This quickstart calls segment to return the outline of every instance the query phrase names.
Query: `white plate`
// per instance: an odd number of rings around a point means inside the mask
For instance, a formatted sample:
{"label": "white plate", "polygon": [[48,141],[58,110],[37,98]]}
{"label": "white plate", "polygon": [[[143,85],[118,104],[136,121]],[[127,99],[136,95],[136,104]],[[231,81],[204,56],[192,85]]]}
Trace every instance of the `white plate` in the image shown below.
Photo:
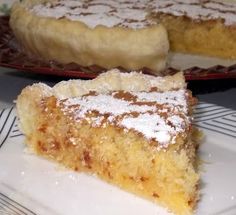
{"label": "white plate", "polygon": [[[53,163],[29,153],[25,149],[24,143],[24,138],[20,133],[17,127],[17,121],[14,109],[7,109],[0,112],[0,214],[37,214],[42,215],[67,214],[71,215],[75,214],[84,215],[113,215],[134,214],[138,215],[149,214],[169,214],[166,210],[152,203],[121,190],[113,186],[103,182],[95,177],[69,171]],[[195,123],[204,130],[205,136],[204,144],[201,146],[200,155],[204,162],[202,169],[201,195],[196,214],[232,215],[236,213],[236,111],[213,105],[212,104],[200,103],[196,112],[196,119]]]}

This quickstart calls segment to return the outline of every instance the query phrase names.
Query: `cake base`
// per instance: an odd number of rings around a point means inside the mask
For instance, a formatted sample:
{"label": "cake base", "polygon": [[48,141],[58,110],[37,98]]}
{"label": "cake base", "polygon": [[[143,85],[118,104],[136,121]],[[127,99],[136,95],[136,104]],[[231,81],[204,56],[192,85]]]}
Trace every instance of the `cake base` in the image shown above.
{"label": "cake base", "polygon": [[192,20],[191,18],[184,16],[175,16],[170,14],[158,13],[153,13],[152,15],[154,20],[164,25],[167,30],[170,44],[170,50],[174,52],[186,53],[191,54],[198,54],[207,56],[218,57],[228,59],[236,59],[236,25],[227,26],[223,23],[221,19],[209,20]]}

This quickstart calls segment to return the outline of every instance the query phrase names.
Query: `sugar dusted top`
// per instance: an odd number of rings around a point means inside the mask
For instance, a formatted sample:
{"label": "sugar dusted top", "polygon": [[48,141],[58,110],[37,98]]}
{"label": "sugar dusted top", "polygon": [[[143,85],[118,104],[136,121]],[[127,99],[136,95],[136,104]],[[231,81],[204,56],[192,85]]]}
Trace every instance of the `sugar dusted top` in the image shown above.
{"label": "sugar dusted top", "polygon": [[155,1],[151,1],[150,6],[151,7],[153,12],[161,12],[174,15],[177,16],[184,16],[189,17],[196,21],[222,19],[222,20],[225,24],[226,25],[235,25],[236,23],[236,2],[234,1],[207,0],[153,0]]}
{"label": "sugar dusted top", "polygon": [[179,134],[183,134],[189,126],[190,120],[188,116],[187,98],[188,94],[185,89],[179,89],[166,92],[157,92],[157,91],[141,92],[115,91],[107,94],[99,94],[91,91],[89,94],[79,97],[58,100],[58,104],[64,113],[65,114],[71,117],[78,122],[83,122],[84,120],[94,127],[105,127],[109,125],[113,125],[124,129],[125,131],[132,130],[142,135],[146,138],[158,142],[158,148],[165,148],[170,144],[174,144],[176,136]]}
{"label": "sugar dusted top", "polygon": [[39,15],[49,17],[54,17],[58,19],[62,18],[66,18],[72,20],[79,20],[87,25],[92,28],[96,27],[98,25],[103,25],[109,27],[117,26],[122,27],[138,28],[142,28],[146,26],[151,24],[151,21],[146,19],[146,7],[149,0],[135,0],[131,1],[119,0],[96,0],[90,1],[82,0],[78,1],[74,0],[59,0],[53,3],[39,4],[32,8],[32,11]]}
{"label": "sugar dusted top", "polygon": [[134,0],[130,1],[122,0],[89,0],[91,1],[83,0],[57,0],[46,3],[34,5],[30,10],[38,15],[48,17],[53,17],[58,19],[65,18],[72,20],[78,20],[93,28],[99,25],[103,25],[109,27],[119,26],[120,27],[127,27],[135,29],[143,28],[150,25],[155,24],[152,19],[147,18],[152,14],[161,12],[178,16],[186,16],[196,21],[221,19],[226,25],[236,25],[236,2],[231,1],[203,0],[188,0],[190,1],[182,0]]}

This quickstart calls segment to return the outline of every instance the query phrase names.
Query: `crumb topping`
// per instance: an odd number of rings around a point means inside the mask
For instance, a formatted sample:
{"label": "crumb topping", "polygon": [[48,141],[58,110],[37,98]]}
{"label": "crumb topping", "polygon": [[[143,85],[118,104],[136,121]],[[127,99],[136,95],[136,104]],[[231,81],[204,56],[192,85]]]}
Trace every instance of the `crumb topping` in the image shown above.
{"label": "crumb topping", "polygon": [[51,17],[58,19],[66,18],[74,21],[78,20],[93,28],[99,25],[103,25],[109,27],[127,27],[137,29],[156,24],[151,19],[147,18],[152,14],[158,13],[160,12],[170,14],[177,16],[187,16],[196,21],[221,19],[226,25],[235,25],[236,21],[236,3],[231,1],[224,1],[224,2],[213,0],[188,0],[190,1],[182,0],[135,0],[131,1],[121,0],[112,0],[108,1],[104,0],[95,0],[91,1],[83,0],[78,1],[76,0],[57,0],[56,1],[38,4],[29,9],[33,12],[40,16]]}
{"label": "crumb topping", "polygon": [[125,130],[132,130],[139,133],[146,138],[158,142],[158,147],[165,148],[170,144],[174,144],[176,136],[179,134],[183,134],[189,127],[191,118],[188,116],[187,91],[183,89],[182,89],[165,92],[149,91],[151,92],[136,92],[116,91],[106,94],[99,94],[92,92],[86,95],[79,97],[58,100],[57,104],[64,113],[66,115],[68,115],[78,122],[83,122],[84,120],[89,123],[93,127],[105,127],[109,125],[113,125]]}

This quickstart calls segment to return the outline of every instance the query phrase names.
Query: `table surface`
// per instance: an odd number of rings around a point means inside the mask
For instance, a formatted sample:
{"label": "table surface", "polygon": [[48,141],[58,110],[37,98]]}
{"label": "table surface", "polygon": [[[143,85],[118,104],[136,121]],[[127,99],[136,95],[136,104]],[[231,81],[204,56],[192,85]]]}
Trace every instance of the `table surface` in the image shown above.
{"label": "table surface", "polygon": [[[64,77],[59,77],[43,75],[28,73],[23,71],[19,71],[7,68],[0,67],[0,109],[10,107],[14,105],[14,101],[17,97],[17,96],[25,86],[30,85],[34,83],[41,82],[47,83],[48,85],[52,86],[58,82],[64,80]],[[199,101],[204,102],[216,104],[222,106],[236,110],[236,79],[222,79],[220,80],[213,80],[195,81],[191,81],[188,83],[188,87],[199,100]]]}

